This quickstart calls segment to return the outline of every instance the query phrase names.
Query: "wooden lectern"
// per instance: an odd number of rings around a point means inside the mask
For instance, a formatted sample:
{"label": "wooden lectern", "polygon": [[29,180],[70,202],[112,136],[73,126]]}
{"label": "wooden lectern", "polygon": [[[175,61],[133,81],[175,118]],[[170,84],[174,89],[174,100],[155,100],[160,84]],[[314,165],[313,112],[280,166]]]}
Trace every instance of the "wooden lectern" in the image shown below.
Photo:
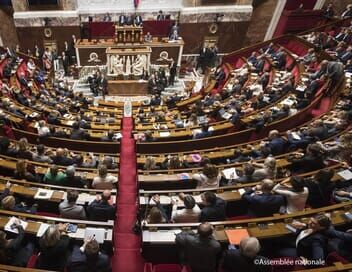
{"label": "wooden lectern", "polygon": [[143,41],[143,27],[141,26],[120,26],[117,24],[115,24],[115,43],[131,43],[133,44],[138,43],[142,43]]}

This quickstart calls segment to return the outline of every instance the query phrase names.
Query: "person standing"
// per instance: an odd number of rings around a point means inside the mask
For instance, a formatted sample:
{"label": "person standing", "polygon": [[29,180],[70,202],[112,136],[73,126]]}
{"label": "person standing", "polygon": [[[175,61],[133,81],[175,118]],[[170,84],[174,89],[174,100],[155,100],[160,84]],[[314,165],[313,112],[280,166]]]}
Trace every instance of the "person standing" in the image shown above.
{"label": "person standing", "polygon": [[180,249],[182,253],[184,263],[190,266],[193,272],[215,272],[216,270],[218,256],[221,251],[221,246],[219,242],[213,237],[213,226],[208,223],[203,223],[198,226],[198,229],[196,235],[193,231],[189,232],[182,232],[176,235],[176,239],[175,240],[176,244]]}

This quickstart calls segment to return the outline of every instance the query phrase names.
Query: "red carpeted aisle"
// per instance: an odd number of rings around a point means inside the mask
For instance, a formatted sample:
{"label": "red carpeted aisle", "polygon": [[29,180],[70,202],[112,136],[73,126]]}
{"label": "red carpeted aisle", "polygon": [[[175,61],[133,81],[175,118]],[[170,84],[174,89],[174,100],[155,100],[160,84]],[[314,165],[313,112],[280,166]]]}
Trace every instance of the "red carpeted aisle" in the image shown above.
{"label": "red carpeted aisle", "polygon": [[133,119],[129,117],[124,117],[122,121],[122,133],[123,137],[121,141],[120,164],[120,171],[118,187],[117,214],[114,229],[114,242],[115,250],[112,259],[113,272],[139,272],[143,271],[144,260],[141,256],[140,251],[141,241],[140,236],[134,234],[132,230],[136,219],[137,207],[137,184],[136,175],[137,171],[136,160],[135,143],[133,138],[131,138],[131,133],[133,129]]}

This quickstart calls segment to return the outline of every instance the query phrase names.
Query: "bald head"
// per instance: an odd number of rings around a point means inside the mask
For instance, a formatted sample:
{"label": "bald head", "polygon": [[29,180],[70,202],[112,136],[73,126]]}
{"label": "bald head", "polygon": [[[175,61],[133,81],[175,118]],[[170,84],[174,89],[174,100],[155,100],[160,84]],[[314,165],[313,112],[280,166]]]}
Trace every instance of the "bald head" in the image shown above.
{"label": "bald head", "polygon": [[207,223],[203,223],[198,226],[198,233],[201,238],[206,238],[212,235],[213,231],[213,228],[211,224]]}
{"label": "bald head", "polygon": [[249,237],[247,238],[243,238],[240,243],[239,247],[241,254],[245,256],[246,257],[253,258],[259,253],[260,249],[260,245],[258,239],[254,237]]}
{"label": "bald head", "polygon": [[106,202],[110,200],[111,195],[111,191],[109,190],[104,190],[102,196],[102,200],[106,201]]}
{"label": "bald head", "polygon": [[59,156],[63,156],[64,154],[64,149],[60,148],[59,147],[56,151],[56,155]]}

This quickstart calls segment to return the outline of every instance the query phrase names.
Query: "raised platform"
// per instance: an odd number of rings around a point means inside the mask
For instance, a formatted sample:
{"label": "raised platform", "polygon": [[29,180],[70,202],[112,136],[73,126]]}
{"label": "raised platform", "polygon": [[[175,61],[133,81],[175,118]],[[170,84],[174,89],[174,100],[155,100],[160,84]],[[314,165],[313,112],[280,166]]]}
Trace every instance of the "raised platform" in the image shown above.
{"label": "raised platform", "polygon": [[109,80],[108,83],[108,95],[130,96],[147,95],[148,89],[148,82],[143,80]]}

